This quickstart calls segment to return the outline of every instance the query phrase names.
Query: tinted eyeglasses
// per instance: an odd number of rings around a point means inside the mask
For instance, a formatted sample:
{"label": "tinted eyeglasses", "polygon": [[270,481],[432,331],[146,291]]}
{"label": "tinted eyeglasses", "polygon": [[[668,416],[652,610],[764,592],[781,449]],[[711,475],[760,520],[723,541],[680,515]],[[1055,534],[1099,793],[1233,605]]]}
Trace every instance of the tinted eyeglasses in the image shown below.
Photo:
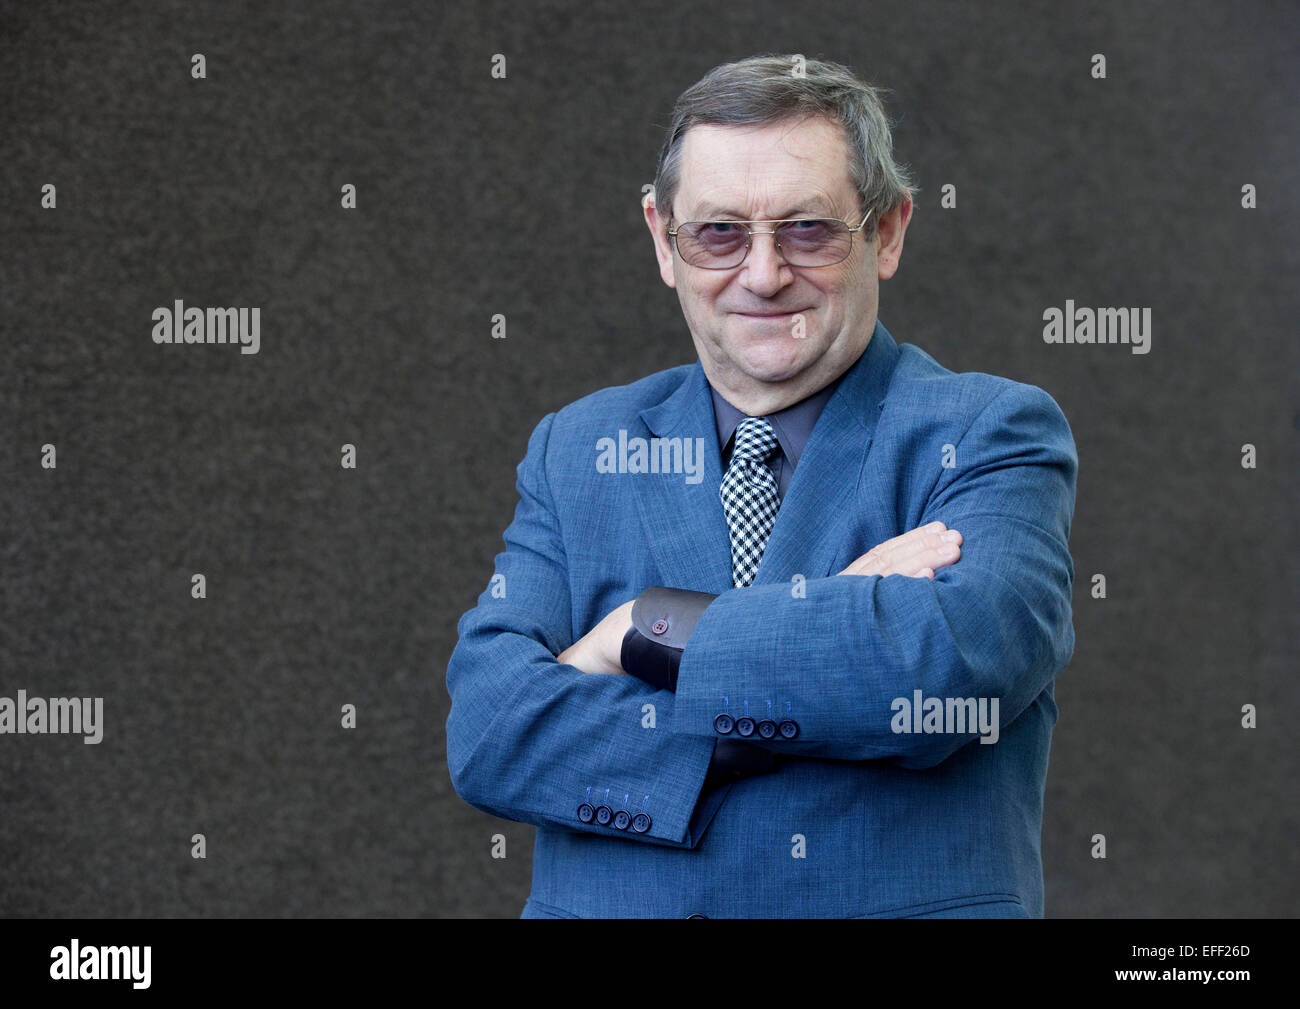
{"label": "tinted eyeglasses", "polygon": [[[707,221],[687,222],[667,231],[683,261],[689,265],[704,269],[723,270],[738,267],[747,258],[754,235],[771,234],[777,250],[787,264],[794,267],[815,268],[835,265],[847,259],[852,250],[853,235],[863,228],[871,214],[869,210],[858,226],[854,227],[839,219],[806,219],[771,221]],[[769,231],[753,231],[750,225],[769,224],[775,226]]]}

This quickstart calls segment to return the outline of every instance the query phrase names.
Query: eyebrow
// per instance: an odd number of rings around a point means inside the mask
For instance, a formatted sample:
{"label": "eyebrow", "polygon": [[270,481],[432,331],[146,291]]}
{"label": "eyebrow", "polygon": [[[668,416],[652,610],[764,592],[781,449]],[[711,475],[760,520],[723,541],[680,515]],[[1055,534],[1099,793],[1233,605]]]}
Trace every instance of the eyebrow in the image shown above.
{"label": "eyebrow", "polygon": [[[752,220],[742,213],[728,208],[723,208],[713,204],[705,203],[698,212],[698,216],[693,216],[691,220],[718,220],[724,218],[732,218],[738,220]],[[787,220],[798,214],[812,214],[818,217],[833,217],[834,215],[818,201],[812,201],[806,205],[789,210],[783,214],[769,220]]]}

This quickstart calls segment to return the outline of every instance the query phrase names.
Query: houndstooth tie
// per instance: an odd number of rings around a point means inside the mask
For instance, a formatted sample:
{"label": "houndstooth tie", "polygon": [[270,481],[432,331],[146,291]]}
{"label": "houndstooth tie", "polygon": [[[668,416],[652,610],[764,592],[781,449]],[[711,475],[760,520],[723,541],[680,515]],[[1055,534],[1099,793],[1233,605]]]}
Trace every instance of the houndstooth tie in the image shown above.
{"label": "houndstooth tie", "polygon": [[766,462],[780,447],[769,420],[759,417],[746,417],[739,425],[729,466],[720,486],[720,496],[730,530],[734,587],[746,587],[752,583],[779,510],[778,485]]}

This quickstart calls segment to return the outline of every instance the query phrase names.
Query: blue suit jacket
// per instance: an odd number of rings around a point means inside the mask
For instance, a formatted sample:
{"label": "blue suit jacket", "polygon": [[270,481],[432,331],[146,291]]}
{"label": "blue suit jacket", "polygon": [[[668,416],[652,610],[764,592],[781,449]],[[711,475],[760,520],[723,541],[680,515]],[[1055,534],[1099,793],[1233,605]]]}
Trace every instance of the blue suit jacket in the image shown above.
{"label": "blue suit jacket", "polygon": [[[1041,807],[1055,707],[1052,680],[1071,658],[1073,565],[1067,547],[1078,462],[1069,426],[1052,397],[1035,387],[980,373],[953,374],[912,344],[900,347],[878,322],[869,345],[824,408],[789,486],[752,587],[732,589],[728,529],[717,492],[722,475],[710,391],[699,362],[588,396],[541,420],[518,469],[519,503],[491,584],[463,617],[446,675],[452,706],[446,727],[449,771],[456,790],[469,804],[498,816],[537,825],[532,891],[523,916],[767,916],[1042,915]],[[699,621],[684,651],[675,695],[630,676],[584,674],[554,657],[615,608],[654,584],[720,593]],[[802,758],[699,797],[716,738],[714,718],[722,710],[798,721],[799,736],[760,744]],[[964,534],[961,560],[927,578],[834,575],[876,544],[936,519]],[[924,698],[999,698],[1000,739],[990,746],[977,733],[898,732],[894,698],[914,699],[918,689]],[[599,472],[597,441],[625,437],[703,438],[704,475]],[[577,810],[585,801],[649,815],[645,832],[581,822]]]}

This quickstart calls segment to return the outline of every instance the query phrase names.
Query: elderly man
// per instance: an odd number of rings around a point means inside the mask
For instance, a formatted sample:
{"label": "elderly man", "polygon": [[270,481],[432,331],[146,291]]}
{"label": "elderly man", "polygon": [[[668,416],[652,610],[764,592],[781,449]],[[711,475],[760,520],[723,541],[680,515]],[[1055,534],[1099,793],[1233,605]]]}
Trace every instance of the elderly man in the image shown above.
{"label": "elderly man", "polygon": [[518,469],[519,503],[489,585],[462,621],[449,668],[448,766],[456,792],[479,809],[537,826],[532,889],[524,917],[1042,916],[1041,800],[1056,709],[1052,681],[1072,656],[1070,528],[1078,463],[1069,427],[1052,397],[1037,388],[981,373],[953,374],[916,346],[897,344],[877,318],[879,284],[897,271],[914,190],[893,158],[888,123],[876,92],[838,64],[759,56],[716,68],[679,97],[644,213],[664,283],[676,290],[699,360],[587,396],[541,420]]}

